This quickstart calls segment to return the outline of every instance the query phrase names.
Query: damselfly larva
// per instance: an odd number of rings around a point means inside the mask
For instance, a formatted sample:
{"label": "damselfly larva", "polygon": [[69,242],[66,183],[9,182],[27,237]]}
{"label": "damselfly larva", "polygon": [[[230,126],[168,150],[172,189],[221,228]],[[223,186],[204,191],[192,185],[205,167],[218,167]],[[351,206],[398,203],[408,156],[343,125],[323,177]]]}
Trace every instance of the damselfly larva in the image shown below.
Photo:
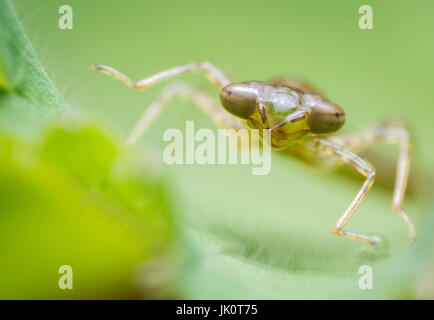
{"label": "damselfly larva", "polygon": [[345,237],[364,241],[374,246],[378,244],[380,238],[343,230],[373,184],[376,172],[372,164],[356,153],[374,143],[383,142],[399,144],[400,148],[396,176],[392,207],[406,224],[412,241],[416,238],[415,231],[412,223],[402,208],[402,204],[407,184],[410,163],[409,156],[410,148],[409,133],[402,125],[382,123],[356,133],[341,135],[335,134],[345,123],[345,113],[342,108],[316,92],[307,83],[290,78],[281,78],[266,82],[257,81],[231,82],[224,73],[209,62],[189,64],[169,69],[135,82],[115,69],[102,65],[91,65],[90,68],[113,75],[136,90],[143,90],[159,82],[181,74],[200,71],[213,83],[219,87],[221,107],[215,100],[205,93],[185,83],[175,82],[168,85],[159,96],[143,114],[133,129],[127,141],[130,145],[134,144],[173,97],[183,97],[190,100],[210,116],[220,128],[230,128],[267,129],[272,147],[278,149],[292,149],[296,154],[321,161],[326,164],[347,163],[357,169],[365,178],[364,183],[345,212],[337,221],[332,230],[334,234]]}

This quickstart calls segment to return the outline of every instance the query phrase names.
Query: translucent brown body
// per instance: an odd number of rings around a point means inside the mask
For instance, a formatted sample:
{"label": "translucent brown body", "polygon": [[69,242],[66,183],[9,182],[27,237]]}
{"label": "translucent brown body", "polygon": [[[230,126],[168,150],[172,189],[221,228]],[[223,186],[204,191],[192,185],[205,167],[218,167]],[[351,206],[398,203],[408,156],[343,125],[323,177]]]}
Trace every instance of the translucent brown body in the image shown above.
{"label": "translucent brown body", "polygon": [[345,113],[339,106],[315,92],[298,88],[286,83],[280,83],[249,81],[250,82],[231,83],[222,88],[220,92],[220,99],[223,106],[231,113],[245,120],[245,124],[252,129],[270,129],[272,147],[278,149],[287,148],[314,134],[322,134],[335,132],[342,127],[345,121]]}
{"label": "translucent brown body", "polygon": [[332,230],[335,235],[361,240],[375,246],[378,244],[380,238],[343,230],[373,184],[377,172],[370,162],[355,153],[375,143],[384,142],[398,144],[400,149],[397,165],[392,207],[407,225],[411,239],[415,240],[415,231],[412,223],[402,208],[409,172],[410,137],[408,132],[403,126],[391,123],[380,123],[355,133],[345,134],[335,134],[345,123],[345,114],[341,107],[319,94],[307,83],[298,79],[282,77],[268,82],[252,81],[232,83],[218,68],[208,62],[189,64],[169,69],[135,82],[115,69],[102,65],[91,65],[91,69],[96,69],[104,73],[113,75],[134,89],[143,90],[161,81],[178,75],[196,71],[202,71],[209,80],[220,88],[220,105],[205,93],[185,83],[173,83],[166,87],[161,94],[143,114],[130,134],[127,143],[133,145],[172,98],[178,96],[188,99],[210,116],[219,127],[234,128],[264,129],[269,136],[273,148],[291,150],[300,156],[326,166],[335,166],[345,163],[349,164],[365,177],[365,181],[342,216],[338,219]]}

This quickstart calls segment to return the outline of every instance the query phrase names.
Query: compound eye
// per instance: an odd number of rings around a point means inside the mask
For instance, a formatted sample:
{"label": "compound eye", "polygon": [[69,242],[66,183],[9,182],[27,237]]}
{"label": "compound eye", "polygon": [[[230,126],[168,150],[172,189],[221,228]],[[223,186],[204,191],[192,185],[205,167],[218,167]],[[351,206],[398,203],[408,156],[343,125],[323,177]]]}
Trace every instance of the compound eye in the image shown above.
{"label": "compound eye", "polygon": [[316,134],[324,134],[336,132],[338,130],[344,125],[345,121],[345,113],[342,108],[335,104],[329,101],[324,99],[318,104],[312,107],[311,111],[308,117],[308,125],[311,131]]}
{"label": "compound eye", "polygon": [[255,111],[257,106],[257,90],[252,86],[248,83],[235,83],[227,85],[220,90],[220,99],[223,106],[227,111],[236,116],[244,119],[248,119]]}

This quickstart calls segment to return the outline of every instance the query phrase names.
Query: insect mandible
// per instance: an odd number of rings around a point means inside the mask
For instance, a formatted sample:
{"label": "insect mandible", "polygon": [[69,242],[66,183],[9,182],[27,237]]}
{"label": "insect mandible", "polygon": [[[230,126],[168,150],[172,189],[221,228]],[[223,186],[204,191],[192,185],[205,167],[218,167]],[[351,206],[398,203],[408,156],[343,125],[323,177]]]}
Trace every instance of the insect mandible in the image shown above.
{"label": "insect mandible", "polygon": [[376,172],[371,163],[355,153],[375,143],[384,142],[399,144],[400,148],[392,203],[392,207],[407,225],[412,242],[416,236],[412,222],[402,208],[402,204],[408,180],[410,160],[410,144],[409,133],[403,125],[392,123],[381,123],[355,133],[343,134],[335,134],[345,123],[345,113],[343,109],[318,93],[308,84],[293,78],[280,78],[265,82],[259,81],[231,82],[224,73],[209,62],[189,64],[165,70],[136,82],[113,68],[103,65],[90,65],[89,67],[114,76],[136,90],[143,90],[159,82],[178,75],[198,71],[203,72],[208,79],[220,89],[220,98],[221,106],[207,94],[183,82],[171,82],[143,114],[129,135],[127,143],[133,145],[173,97],[182,97],[190,100],[211,117],[219,128],[235,128],[266,129],[270,136],[272,147],[276,149],[290,149],[300,156],[319,160],[330,166],[342,163],[346,163],[352,166],[365,177],[364,183],[345,212],[337,221],[332,230],[335,235],[361,240],[376,247],[381,238],[343,230],[373,184]]}

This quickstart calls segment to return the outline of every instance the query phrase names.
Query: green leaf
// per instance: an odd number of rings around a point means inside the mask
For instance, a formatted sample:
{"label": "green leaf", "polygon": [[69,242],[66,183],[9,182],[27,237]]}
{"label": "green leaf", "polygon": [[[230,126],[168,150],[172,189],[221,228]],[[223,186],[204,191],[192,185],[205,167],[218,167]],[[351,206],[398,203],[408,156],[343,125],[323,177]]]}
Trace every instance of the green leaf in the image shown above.
{"label": "green leaf", "polygon": [[[415,277],[429,277],[428,266],[422,272],[416,266],[412,266],[414,261],[425,261],[419,257],[415,259],[415,252],[420,251],[422,256],[433,253],[428,243],[432,243],[432,212],[417,218],[421,205],[410,197],[406,198],[405,207],[415,222],[419,235],[415,245],[411,245],[405,225],[390,206],[391,191],[374,187],[347,226],[347,230],[380,236],[382,240],[378,251],[365,243],[334,236],[331,231],[333,225],[360,186],[358,182],[308,167],[296,160],[273,154],[272,159],[272,173],[268,176],[252,176],[250,166],[192,166],[187,168],[173,167],[171,173],[173,184],[178,185],[176,201],[182,210],[185,229],[193,248],[197,251],[194,265],[190,265],[177,280],[175,288],[184,299],[325,299],[417,297],[413,281]],[[374,276],[374,290],[360,290],[359,285],[359,268],[364,265],[372,266]]]}
{"label": "green leaf", "polygon": [[66,105],[62,97],[45,72],[35,53],[11,4],[9,0],[1,0],[0,5],[0,117],[0,126],[3,131],[7,130],[30,138],[39,130],[56,114],[59,109],[63,109]]}
{"label": "green leaf", "polygon": [[7,92],[13,91],[27,100],[31,104],[51,107],[55,107],[63,105],[63,100],[55,87],[48,77],[39,61],[24,32],[23,27],[12,7],[10,1],[6,0],[0,1],[0,64],[0,88]]}

